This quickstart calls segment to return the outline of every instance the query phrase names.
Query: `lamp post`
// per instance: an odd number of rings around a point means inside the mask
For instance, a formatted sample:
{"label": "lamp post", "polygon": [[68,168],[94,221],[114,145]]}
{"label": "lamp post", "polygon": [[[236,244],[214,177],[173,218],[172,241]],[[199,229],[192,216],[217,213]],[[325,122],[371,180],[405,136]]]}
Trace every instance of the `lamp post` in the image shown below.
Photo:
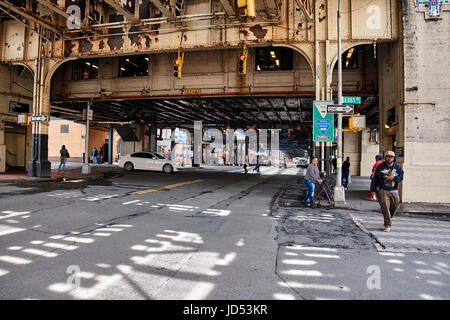
{"label": "lamp post", "polygon": [[[342,157],[343,159],[342,150],[342,114],[338,114],[337,123],[337,170],[336,185],[334,191],[334,197],[335,201],[345,202],[345,193],[344,189],[342,185]],[[342,71],[341,38],[341,2],[342,1],[338,0],[337,21],[337,36],[338,40],[337,44],[338,58],[338,100],[337,104],[342,104]]]}

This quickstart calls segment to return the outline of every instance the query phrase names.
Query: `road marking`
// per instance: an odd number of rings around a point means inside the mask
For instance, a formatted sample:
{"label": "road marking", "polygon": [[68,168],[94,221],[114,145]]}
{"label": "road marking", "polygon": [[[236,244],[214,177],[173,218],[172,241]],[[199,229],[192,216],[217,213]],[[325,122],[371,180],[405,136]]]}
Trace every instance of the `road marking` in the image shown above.
{"label": "road marking", "polygon": [[196,179],[198,180],[187,181],[160,187],[133,192],[130,194],[143,194],[157,191],[164,190],[176,187],[185,185],[192,184],[204,181],[204,179]]}
{"label": "road marking", "polygon": [[141,200],[134,200],[132,201],[124,202],[123,205],[126,205],[138,202]]}

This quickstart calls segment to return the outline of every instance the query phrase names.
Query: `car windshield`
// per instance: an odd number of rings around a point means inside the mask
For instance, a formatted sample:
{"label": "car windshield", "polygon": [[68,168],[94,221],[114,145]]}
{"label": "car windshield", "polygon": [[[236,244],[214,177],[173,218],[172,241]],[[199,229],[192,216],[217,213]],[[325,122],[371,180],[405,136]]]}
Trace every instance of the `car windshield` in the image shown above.
{"label": "car windshield", "polygon": [[306,158],[308,157],[308,153],[307,150],[299,150],[298,153],[298,157],[301,158]]}

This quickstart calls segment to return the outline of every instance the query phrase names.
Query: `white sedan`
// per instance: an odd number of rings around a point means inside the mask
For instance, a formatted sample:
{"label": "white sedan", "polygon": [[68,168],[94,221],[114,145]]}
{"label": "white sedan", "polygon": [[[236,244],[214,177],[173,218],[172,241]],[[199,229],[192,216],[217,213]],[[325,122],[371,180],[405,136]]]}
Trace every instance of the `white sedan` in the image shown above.
{"label": "white sedan", "polygon": [[121,157],[118,163],[119,166],[123,168],[127,171],[138,170],[151,170],[162,171],[165,173],[171,173],[183,169],[183,164],[178,164],[166,158],[162,155],[154,152],[135,152]]}

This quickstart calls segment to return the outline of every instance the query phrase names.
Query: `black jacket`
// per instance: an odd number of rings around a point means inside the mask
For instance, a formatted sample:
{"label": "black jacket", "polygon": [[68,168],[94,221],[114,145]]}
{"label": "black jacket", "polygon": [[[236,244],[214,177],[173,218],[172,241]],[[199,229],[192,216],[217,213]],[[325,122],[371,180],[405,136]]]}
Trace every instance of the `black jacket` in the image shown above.
{"label": "black jacket", "polygon": [[[378,166],[374,174],[373,181],[371,185],[371,191],[374,192],[380,189],[388,190],[390,191],[398,189],[398,185],[403,179],[403,171],[401,167],[398,163],[393,162],[391,166],[387,166],[386,162],[381,162]],[[394,180],[386,180],[385,177],[388,176],[394,176]]]}

